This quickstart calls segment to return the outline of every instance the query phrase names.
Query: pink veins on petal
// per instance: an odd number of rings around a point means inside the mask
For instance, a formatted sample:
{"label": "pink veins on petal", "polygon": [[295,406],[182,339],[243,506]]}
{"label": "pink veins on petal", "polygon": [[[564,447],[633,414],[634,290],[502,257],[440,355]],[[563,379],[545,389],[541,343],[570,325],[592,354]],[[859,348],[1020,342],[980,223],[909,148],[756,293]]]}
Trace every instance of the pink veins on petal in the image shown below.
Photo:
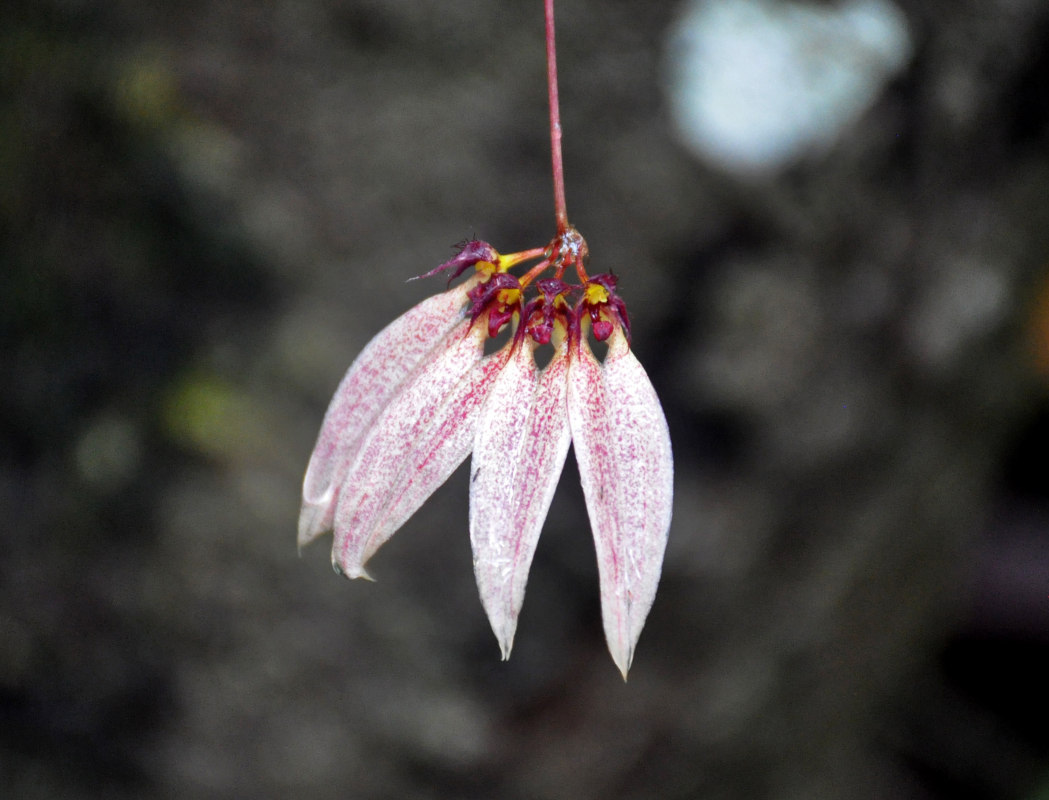
{"label": "pink veins on petal", "polygon": [[673,471],[669,434],[661,407],[646,373],[629,348],[622,325],[617,320],[609,340],[609,351],[603,366],[597,362],[582,336],[573,343],[573,356],[569,372],[568,407],[574,447],[597,553],[603,622],[610,653],[625,677],[632,661],[633,652],[656,593],[672,511]]}
{"label": "pink veins on petal", "polygon": [[299,523],[298,543],[301,547],[332,528],[339,492],[365,434],[408,377],[463,318],[468,292],[479,281],[479,275],[460,285],[427,299],[391,323],[371,340],[346,373],[327,410],[303,483],[303,500]]}
{"label": "pink veins on petal", "polygon": [[510,344],[477,362],[446,397],[424,433],[420,434],[403,465],[393,490],[386,499],[386,511],[372,531],[363,556],[365,561],[420,508],[425,501],[469,455],[473,444],[475,428],[482,406],[508,358]]}
{"label": "pink veins on petal", "polygon": [[523,337],[485,404],[475,438],[471,468],[470,501],[470,530],[475,572],[481,599],[505,659],[509,658],[532,558],[570,445],[566,399],[567,344],[562,341],[549,365],[539,374],[534,361],[535,340]]}
{"label": "pink veins on petal", "polygon": [[355,461],[345,476],[335,511],[335,564],[347,577],[365,576],[363,565],[382,542],[373,537],[375,527],[387,509],[390,497],[418,439],[425,436],[445,398],[483,355],[485,332],[482,326],[471,326],[469,320],[463,320],[446,339],[439,354],[419,369],[376,419],[361,445]]}

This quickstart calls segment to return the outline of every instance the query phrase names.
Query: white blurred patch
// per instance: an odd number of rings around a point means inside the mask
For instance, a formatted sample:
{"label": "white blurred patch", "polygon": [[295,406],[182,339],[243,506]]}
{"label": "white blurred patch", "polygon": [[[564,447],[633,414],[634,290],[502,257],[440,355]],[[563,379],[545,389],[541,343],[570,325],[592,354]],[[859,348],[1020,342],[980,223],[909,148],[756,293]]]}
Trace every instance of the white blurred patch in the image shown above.
{"label": "white blurred patch", "polygon": [[668,38],[667,78],[672,112],[681,140],[698,155],[736,173],[769,172],[805,154],[825,149],[872,104],[888,80],[911,59],[911,40],[905,17],[890,0],[853,0],[820,4],[782,0],[690,0]]}

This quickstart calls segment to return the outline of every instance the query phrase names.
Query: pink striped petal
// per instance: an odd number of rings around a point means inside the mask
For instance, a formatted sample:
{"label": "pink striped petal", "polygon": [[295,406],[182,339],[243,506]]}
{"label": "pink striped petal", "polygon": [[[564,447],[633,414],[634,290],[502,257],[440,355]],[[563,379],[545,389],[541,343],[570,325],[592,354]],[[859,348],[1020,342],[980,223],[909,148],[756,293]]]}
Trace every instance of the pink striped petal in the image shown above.
{"label": "pink striped petal", "polygon": [[670,439],[663,411],[649,378],[631,351],[620,325],[615,325],[604,366],[596,361],[584,337],[575,345],[569,370],[568,405],[573,441],[597,553],[604,628],[610,652],[625,679],[633,657],[634,649],[656,594],[672,511],[673,471]]}
{"label": "pink striped petal", "polygon": [[509,342],[504,348],[476,363],[447,397],[425,432],[417,440],[385,503],[386,511],[370,536],[370,541],[364,552],[365,561],[417,511],[431,494],[444,483],[469,454],[474,444],[476,427],[484,404],[508,360],[510,348]]}
{"label": "pink striped petal", "polygon": [[477,276],[452,289],[429,298],[416,306],[391,323],[371,340],[347,371],[328,408],[304,478],[303,499],[299,522],[298,543],[301,547],[332,528],[339,490],[356,456],[365,434],[400,387],[428,354],[436,348],[463,317],[468,292],[481,278]]}
{"label": "pink striped petal", "polygon": [[509,657],[524,596],[528,574],[538,539],[558,482],[571,440],[567,415],[567,343],[561,343],[549,365],[539,374],[534,361],[535,342],[525,336],[506,366],[486,402],[477,429],[472,456],[470,498],[470,528],[476,578],[482,602],[505,659]]}
{"label": "pink striped petal", "polygon": [[335,540],[332,561],[339,571],[352,578],[365,576],[363,565],[384,541],[374,535],[385,515],[403,472],[411,463],[419,442],[425,440],[435,424],[440,424],[439,415],[445,400],[482,357],[487,328],[483,324],[471,326],[469,320],[463,320],[445,340],[439,353],[417,370],[378,417],[362,442],[355,460],[342,481],[334,519]]}

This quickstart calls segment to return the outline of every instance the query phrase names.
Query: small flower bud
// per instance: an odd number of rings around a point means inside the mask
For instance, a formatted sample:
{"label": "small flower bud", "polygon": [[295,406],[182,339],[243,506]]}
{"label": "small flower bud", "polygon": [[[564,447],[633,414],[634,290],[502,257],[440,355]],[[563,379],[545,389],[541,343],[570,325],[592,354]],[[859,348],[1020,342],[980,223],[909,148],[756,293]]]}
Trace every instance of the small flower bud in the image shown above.
{"label": "small flower bud", "polygon": [[412,279],[427,278],[449,269],[454,270],[449,280],[453,280],[469,267],[484,263],[495,265],[499,261],[500,255],[489,243],[479,240],[465,240],[456,245],[460,250],[455,256],[429,272]]}
{"label": "small flower bud", "polygon": [[494,338],[503,325],[510,321],[514,313],[520,310],[521,302],[521,288],[519,280],[509,273],[497,273],[487,281],[473,288],[469,293],[469,298],[472,302],[471,323],[488,312],[488,335]]}
{"label": "small flower bud", "polygon": [[550,341],[556,320],[560,319],[566,330],[569,326],[567,318],[568,308],[565,298],[572,288],[559,279],[546,279],[538,282],[539,296],[530,301],[525,308],[523,316],[526,321],[526,332],[539,344],[546,344]]}

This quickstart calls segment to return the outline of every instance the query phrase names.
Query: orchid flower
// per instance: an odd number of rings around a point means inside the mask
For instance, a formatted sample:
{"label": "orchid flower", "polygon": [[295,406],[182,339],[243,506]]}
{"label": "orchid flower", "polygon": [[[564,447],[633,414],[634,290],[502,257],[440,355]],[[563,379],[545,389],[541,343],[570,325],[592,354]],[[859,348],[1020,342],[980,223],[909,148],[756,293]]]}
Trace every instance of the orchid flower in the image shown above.
{"label": "orchid flower", "polygon": [[[464,283],[424,301],[378,334],[349,369],[329,407],[304,479],[299,546],[334,530],[333,566],[348,578],[367,577],[365,563],[471,453],[469,529],[480,596],[505,660],[510,655],[531,562],[570,444],[574,445],[597,552],[605,633],[614,660],[625,676],[657,587],[672,509],[672,456],[667,426],[655,390],[630,348],[628,318],[613,275],[589,276],[581,286],[569,286],[560,277],[537,281],[535,297],[525,300],[537,269],[520,279],[509,273],[510,267],[539,254],[543,270],[569,255],[581,262],[581,237],[572,229],[568,244],[503,257],[484,242],[467,242],[456,257],[434,270],[476,268]],[[598,363],[588,343],[588,329],[610,345],[604,363]],[[498,351],[484,356],[485,341],[514,326],[510,340]],[[553,346],[554,354],[544,369],[537,366],[535,352],[540,346]]]}
{"label": "orchid flower", "polygon": [[[629,319],[613,274],[587,275],[587,242],[568,222],[565,209],[554,57],[552,0],[545,0],[557,234],[546,246],[503,256],[485,241],[464,241],[454,257],[422,277],[449,271],[453,280],[472,268],[467,280],[420,303],[382,330],[353,362],[331,401],[305,475],[298,536],[300,547],[332,530],[334,570],[350,578],[368,577],[364,565],[471,453],[469,530],[479,596],[505,660],[510,656],[534,552],[570,446],[574,448],[597,555],[603,624],[610,653],[625,679],[657,589],[672,513],[673,467],[669,434],[662,408],[650,380],[631,350]],[[503,348],[485,355],[485,343],[509,327],[511,334]],[[548,364],[540,370],[534,357],[541,346],[554,349]],[[609,346],[602,364],[591,351],[590,337]],[[529,260],[538,262],[519,277],[510,271]],[[572,268],[580,283],[569,285],[563,278]]]}

